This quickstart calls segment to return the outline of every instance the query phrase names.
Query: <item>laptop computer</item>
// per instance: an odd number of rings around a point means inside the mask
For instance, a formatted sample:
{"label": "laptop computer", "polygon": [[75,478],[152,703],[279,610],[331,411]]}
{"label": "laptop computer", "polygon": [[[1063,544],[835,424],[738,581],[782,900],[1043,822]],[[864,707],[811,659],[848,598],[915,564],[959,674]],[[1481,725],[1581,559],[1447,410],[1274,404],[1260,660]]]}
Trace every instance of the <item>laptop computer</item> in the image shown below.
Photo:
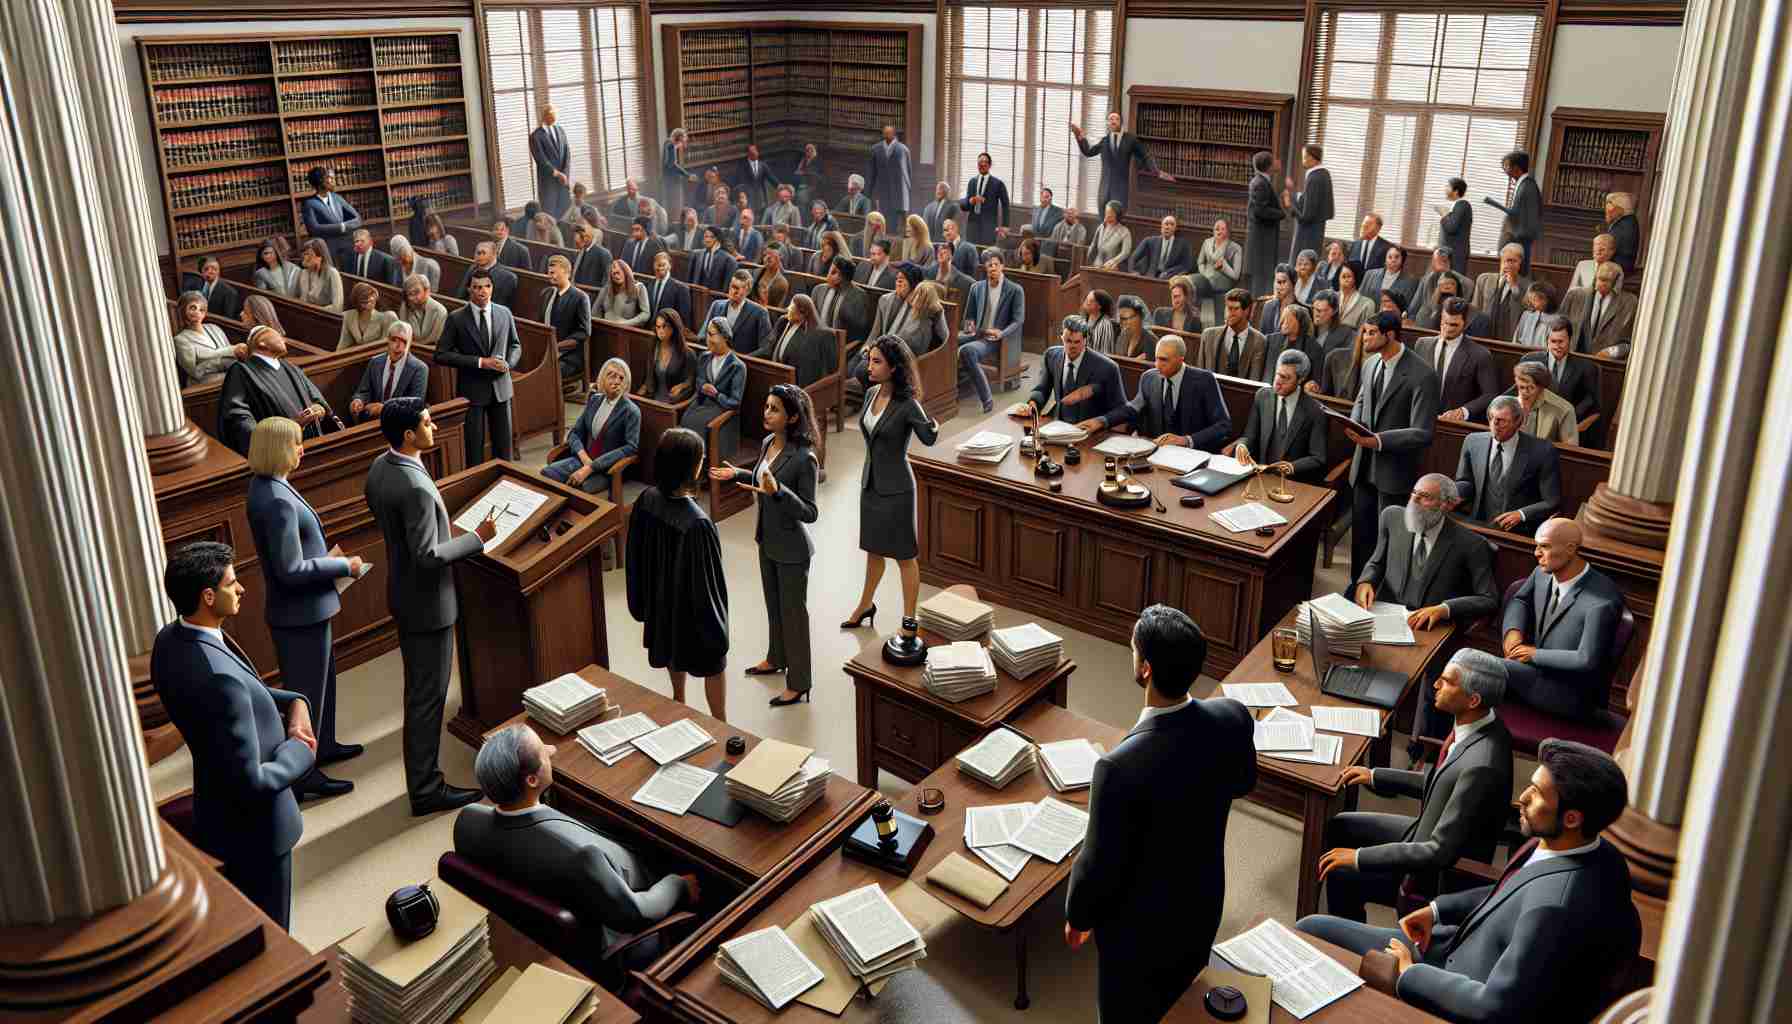
{"label": "laptop computer", "polygon": [[[1393,671],[1354,665],[1335,665],[1330,661],[1327,637],[1316,620],[1309,618],[1312,654],[1322,693],[1391,710],[1398,704],[1406,683],[1405,677]],[[1314,616],[1310,608],[1306,614]]]}

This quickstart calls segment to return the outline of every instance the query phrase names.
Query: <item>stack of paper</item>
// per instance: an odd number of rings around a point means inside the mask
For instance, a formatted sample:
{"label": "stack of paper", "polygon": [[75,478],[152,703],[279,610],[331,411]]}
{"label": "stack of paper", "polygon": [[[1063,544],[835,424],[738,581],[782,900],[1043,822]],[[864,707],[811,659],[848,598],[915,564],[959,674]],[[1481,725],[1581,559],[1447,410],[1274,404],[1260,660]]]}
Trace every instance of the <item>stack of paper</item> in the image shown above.
{"label": "stack of paper", "polygon": [[635,747],[648,754],[657,764],[666,765],[713,745],[715,739],[692,719],[684,719],[639,736],[632,741]]}
{"label": "stack of paper", "polygon": [[990,654],[996,665],[1018,679],[1024,679],[1043,669],[1055,667],[1062,656],[1062,639],[1035,623],[1027,623],[1019,626],[991,631]]}
{"label": "stack of paper", "polygon": [[988,651],[975,641],[962,641],[928,647],[922,680],[928,691],[946,701],[956,703],[993,691],[996,686],[997,675]]}
{"label": "stack of paper", "polygon": [[1013,446],[1014,440],[1012,436],[991,431],[980,431],[968,439],[955,446],[959,457],[967,460],[993,463],[1001,461]]}
{"label": "stack of paper", "polygon": [[812,906],[816,922],[829,945],[857,978],[868,984],[914,967],[925,955],[925,944],[920,935],[875,882]]}
{"label": "stack of paper", "polygon": [[633,740],[658,728],[657,724],[644,713],[638,712],[631,715],[587,726],[578,731],[577,738],[580,744],[606,765],[613,765],[634,752]]}
{"label": "stack of paper", "polygon": [[1288,520],[1278,512],[1258,502],[1247,502],[1227,509],[1217,510],[1208,514],[1210,518],[1232,533],[1242,533],[1252,531],[1264,526],[1286,525]]}
{"label": "stack of paper", "polygon": [[657,769],[632,797],[633,801],[680,816],[684,815],[715,779],[716,773],[674,760]]}
{"label": "stack of paper", "polygon": [[1339,594],[1331,593],[1304,603],[1296,621],[1297,636],[1301,645],[1311,646],[1312,619],[1316,618],[1325,632],[1329,653],[1335,657],[1361,658],[1363,645],[1373,641],[1375,630],[1375,615]]}
{"label": "stack of paper", "polygon": [[581,726],[593,720],[602,721],[619,715],[620,709],[609,703],[605,689],[594,686],[575,673],[567,673],[550,682],[525,690],[522,696],[522,702],[529,716],[561,735],[571,734]]}
{"label": "stack of paper", "polygon": [[1103,455],[1129,459],[1149,454],[1157,447],[1152,440],[1133,435],[1119,434],[1111,434],[1093,447],[1094,451]]}
{"label": "stack of paper", "polygon": [[1362,986],[1362,978],[1313,946],[1280,922],[1270,919],[1232,939],[1214,946],[1213,951],[1243,971],[1269,976],[1273,1002],[1298,1019],[1304,1019],[1321,1008]]}
{"label": "stack of paper", "polygon": [[454,888],[438,881],[430,886],[440,905],[437,927],[430,935],[408,942],[395,936],[382,908],[372,921],[338,946],[342,983],[347,992],[352,1019],[377,1024],[441,1024],[451,1018],[496,969],[490,951],[486,912]]}
{"label": "stack of paper", "polygon": [[1074,424],[1060,420],[1052,420],[1041,425],[1036,432],[1036,436],[1044,442],[1052,444],[1064,444],[1081,442],[1087,438],[1087,432]]}
{"label": "stack of paper", "polygon": [[475,1024],[526,1021],[544,1024],[568,1024],[586,1019],[595,1007],[597,989],[593,983],[535,963],[522,972],[511,966],[460,1018],[461,1024]]}
{"label": "stack of paper", "polygon": [[1266,757],[1282,760],[1325,765],[1334,765],[1338,763],[1342,745],[1341,737],[1316,732],[1313,718],[1278,707],[1255,725],[1254,741],[1256,750]]}
{"label": "stack of paper", "polygon": [[725,776],[724,785],[728,795],[741,803],[775,821],[785,823],[793,820],[824,795],[831,772],[830,761],[811,754],[800,765],[798,769],[772,791],[766,792],[738,781],[736,775],[741,766],[737,766]]}
{"label": "stack of paper", "polygon": [[958,755],[956,760],[959,771],[999,790],[1035,766],[1035,749],[1029,741],[1006,728],[998,728]]}
{"label": "stack of paper", "polygon": [[1374,617],[1373,642],[1382,644],[1408,646],[1416,645],[1416,639],[1407,621],[1411,611],[1402,605],[1378,601],[1373,603],[1369,611]]}
{"label": "stack of paper", "polygon": [[1189,473],[1204,466],[1209,458],[1207,454],[1191,448],[1181,446],[1167,445],[1157,447],[1148,460],[1151,465],[1167,470],[1178,475]]}
{"label": "stack of paper", "polygon": [[1089,817],[1088,812],[1048,797],[1038,802],[1033,812],[1019,830],[1009,837],[1008,844],[1053,863],[1058,863],[1081,843],[1086,833]]}
{"label": "stack of paper", "polygon": [[773,1011],[781,1010],[788,1002],[824,979],[822,970],[800,950],[781,927],[773,926],[722,943],[714,959],[723,980],[751,996]]}
{"label": "stack of paper", "polygon": [[1311,709],[1316,729],[1378,738],[1381,733],[1380,713],[1376,708],[1356,706],[1316,706]]}
{"label": "stack of paper", "polygon": [[1085,789],[1091,787],[1094,768],[1100,753],[1085,737],[1069,740],[1043,744],[1039,748],[1039,759],[1048,782],[1059,792]]}
{"label": "stack of paper", "polygon": [[994,610],[990,605],[964,598],[948,591],[942,591],[917,605],[917,618],[921,628],[939,635],[949,641],[969,640],[988,632],[993,624]]}
{"label": "stack of paper", "polygon": [[1029,802],[966,808],[965,827],[965,842],[972,852],[1000,874],[1007,881],[1013,881],[1031,858],[1031,854],[1011,844],[1011,840],[1018,835],[1038,809],[1038,804]]}

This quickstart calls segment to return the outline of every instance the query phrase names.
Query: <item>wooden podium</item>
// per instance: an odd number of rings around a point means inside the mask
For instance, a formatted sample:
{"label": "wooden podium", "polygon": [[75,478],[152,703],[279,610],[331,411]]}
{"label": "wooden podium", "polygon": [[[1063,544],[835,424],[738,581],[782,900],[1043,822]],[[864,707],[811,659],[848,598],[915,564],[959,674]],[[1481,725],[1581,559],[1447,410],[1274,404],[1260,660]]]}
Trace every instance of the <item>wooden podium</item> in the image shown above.
{"label": "wooden podium", "polygon": [[591,664],[608,665],[602,562],[602,543],[620,535],[621,509],[611,502],[549,480],[515,462],[492,461],[437,481],[452,520],[499,483],[508,483],[547,497],[544,503],[486,551],[454,565],[460,616],[457,638],[462,705],[447,727],[452,734],[477,748],[484,733],[521,712],[522,691]]}

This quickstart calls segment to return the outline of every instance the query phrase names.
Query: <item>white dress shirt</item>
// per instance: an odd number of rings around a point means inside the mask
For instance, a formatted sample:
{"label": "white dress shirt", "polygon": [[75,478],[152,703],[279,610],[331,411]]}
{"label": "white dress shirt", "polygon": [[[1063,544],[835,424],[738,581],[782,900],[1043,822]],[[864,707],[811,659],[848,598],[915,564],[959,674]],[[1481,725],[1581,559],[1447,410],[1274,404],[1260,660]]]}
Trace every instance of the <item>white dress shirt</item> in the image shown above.
{"label": "white dress shirt", "polygon": [[1450,749],[1440,764],[1439,769],[1453,761],[1462,748],[1464,741],[1488,727],[1497,718],[1497,710],[1490,708],[1485,716],[1471,723],[1457,725],[1452,729],[1453,736]]}
{"label": "white dress shirt", "polygon": [[1193,698],[1186,698],[1180,703],[1168,706],[1156,706],[1148,705],[1143,708],[1136,723],[1135,728],[1150,719],[1160,715],[1180,710],[1185,707],[1191,702]]}

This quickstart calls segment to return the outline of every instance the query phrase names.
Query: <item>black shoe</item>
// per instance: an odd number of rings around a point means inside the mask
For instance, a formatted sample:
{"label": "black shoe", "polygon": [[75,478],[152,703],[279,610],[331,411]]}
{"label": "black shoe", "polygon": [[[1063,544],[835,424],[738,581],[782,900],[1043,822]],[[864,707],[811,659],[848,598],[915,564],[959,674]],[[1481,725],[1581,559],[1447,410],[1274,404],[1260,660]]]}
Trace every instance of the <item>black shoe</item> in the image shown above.
{"label": "black shoe", "polygon": [[364,753],[364,744],[337,744],[326,751],[320,751],[316,760],[319,766],[334,764],[357,757]]}
{"label": "black shoe", "polygon": [[800,691],[795,697],[786,699],[780,695],[769,699],[768,704],[772,707],[782,707],[801,702],[805,703],[809,702],[811,691]]}
{"label": "black shoe", "polygon": [[855,618],[840,622],[840,629],[852,629],[859,628],[874,620],[877,608],[874,602],[862,613]]}
{"label": "black shoe", "polygon": [[992,413],[994,408],[994,404],[993,400],[982,401],[982,413],[987,414]]}
{"label": "black shoe", "polygon": [[787,670],[782,666],[772,666],[767,663],[762,663],[745,668],[745,674],[750,675],[768,675],[781,674]]}
{"label": "black shoe", "polygon": [[353,791],[354,783],[348,780],[334,779],[314,772],[314,779],[306,781],[305,788],[301,789],[295,788],[295,797],[302,803],[317,799],[341,796]]}
{"label": "black shoe", "polygon": [[479,801],[483,797],[479,790],[456,787],[451,785],[444,785],[437,793],[421,800],[412,799],[411,804],[412,815],[420,817],[448,810],[454,810]]}

